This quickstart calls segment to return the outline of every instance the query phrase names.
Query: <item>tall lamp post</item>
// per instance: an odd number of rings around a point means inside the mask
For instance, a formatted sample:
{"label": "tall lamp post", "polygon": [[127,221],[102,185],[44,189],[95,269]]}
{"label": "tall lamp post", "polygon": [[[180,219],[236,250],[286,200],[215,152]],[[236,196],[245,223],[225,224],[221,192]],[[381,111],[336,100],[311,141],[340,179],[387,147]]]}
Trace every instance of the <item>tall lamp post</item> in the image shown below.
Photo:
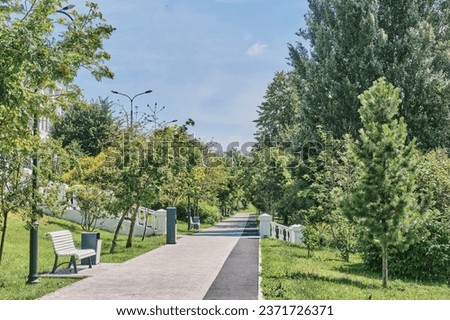
{"label": "tall lamp post", "polygon": [[[38,177],[39,161],[37,155],[37,150],[34,150],[34,153],[32,157],[32,191],[33,189],[32,198],[32,205],[31,207],[32,215],[30,227],[29,250],[29,273],[27,281],[28,284],[35,284],[39,283],[38,264],[38,231],[39,229],[37,196],[38,188]],[[33,136],[39,136],[39,118],[36,113],[33,117]],[[61,13],[69,17],[72,22],[74,20],[72,16],[65,11],[69,10],[75,7],[75,5],[71,4],[55,11]]]}
{"label": "tall lamp post", "polygon": [[144,92],[140,93],[137,94],[132,97],[131,97],[128,95],[114,90],[110,91],[114,94],[121,95],[127,97],[130,101],[131,108],[130,111],[130,127],[134,126],[133,125],[133,103],[135,98],[142,95],[146,94],[150,94],[152,91],[153,90],[148,90]]}

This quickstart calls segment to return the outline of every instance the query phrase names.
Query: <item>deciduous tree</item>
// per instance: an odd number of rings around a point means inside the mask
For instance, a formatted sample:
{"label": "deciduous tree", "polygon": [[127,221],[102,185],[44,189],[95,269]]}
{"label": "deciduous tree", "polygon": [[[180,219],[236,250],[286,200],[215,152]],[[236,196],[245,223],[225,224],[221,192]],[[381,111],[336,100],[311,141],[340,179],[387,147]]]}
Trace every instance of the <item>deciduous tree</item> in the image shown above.
{"label": "deciduous tree", "polygon": [[450,13],[450,2],[446,0],[400,0],[395,2],[388,0],[310,0],[305,29],[301,29],[298,34],[303,40],[289,47],[290,61],[295,68],[299,81],[299,93],[302,103],[302,114],[305,120],[300,129],[307,127],[313,133],[317,125],[322,125],[325,131],[331,132],[335,138],[339,138],[348,133],[355,137],[362,126],[358,112],[359,105],[358,94],[369,88],[374,80],[383,77],[400,89],[402,98],[398,113],[404,118],[407,125],[409,141],[415,136],[419,148],[426,150],[435,147],[450,147],[450,58],[450,29],[446,26]]}

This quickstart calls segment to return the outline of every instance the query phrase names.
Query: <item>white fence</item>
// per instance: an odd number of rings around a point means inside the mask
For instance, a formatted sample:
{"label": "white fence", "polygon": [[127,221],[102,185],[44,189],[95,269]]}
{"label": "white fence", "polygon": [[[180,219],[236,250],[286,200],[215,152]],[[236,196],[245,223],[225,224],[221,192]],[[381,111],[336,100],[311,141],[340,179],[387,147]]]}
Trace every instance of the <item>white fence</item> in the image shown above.
{"label": "white fence", "polygon": [[[134,230],[134,236],[142,236],[144,235],[149,236],[155,234],[161,235],[162,234],[166,234],[166,210],[161,209],[156,211],[140,206]],[[70,202],[70,209],[66,210],[63,215],[58,217],[68,221],[74,222],[80,224],[82,223],[82,216],[76,199],[72,198]],[[98,219],[95,226],[100,229],[115,233],[119,219],[114,217],[109,218],[102,218]],[[119,232],[121,234],[128,235],[130,229],[131,221],[126,219],[125,219]],[[68,185],[62,184],[59,195],[60,199],[65,199],[65,191]],[[50,211],[48,214],[51,215]]]}
{"label": "white fence", "polygon": [[302,243],[303,235],[302,236],[303,227],[304,226],[300,225],[285,226],[281,224],[276,223],[272,221],[272,216],[267,214],[263,214],[259,216],[260,224],[260,233],[261,237],[267,237],[276,238],[276,239],[293,243]]}
{"label": "white fence", "polygon": [[[144,207],[140,207],[137,221],[135,225],[134,232],[134,236],[142,236],[145,230],[145,235],[148,236],[155,234],[166,234],[166,210],[159,210],[155,211]],[[115,232],[119,219],[114,217],[110,218],[101,218],[97,220],[96,225],[97,228],[111,232]],[[79,210],[72,209],[70,210],[66,210],[63,215],[59,216],[58,217],[68,221],[74,222],[78,224],[82,224],[82,215]],[[119,232],[121,234],[128,235],[130,229],[131,221],[129,220],[124,220],[121,228]],[[147,221],[147,224],[144,222]]]}

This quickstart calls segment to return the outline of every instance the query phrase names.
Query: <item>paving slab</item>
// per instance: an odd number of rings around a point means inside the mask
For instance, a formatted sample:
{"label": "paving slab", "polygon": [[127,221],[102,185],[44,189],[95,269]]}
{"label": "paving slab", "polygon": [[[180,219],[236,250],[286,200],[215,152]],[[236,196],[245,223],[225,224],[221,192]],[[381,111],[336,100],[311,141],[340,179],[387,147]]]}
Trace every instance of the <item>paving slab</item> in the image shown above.
{"label": "paving slab", "polygon": [[163,246],[121,264],[107,266],[100,272],[92,271],[99,266],[87,269],[91,276],[40,298],[44,300],[52,299],[59,300],[201,300],[206,294],[242,235],[246,235],[246,225],[250,214],[239,214],[214,226],[194,235],[184,236],[178,239],[177,244]]}

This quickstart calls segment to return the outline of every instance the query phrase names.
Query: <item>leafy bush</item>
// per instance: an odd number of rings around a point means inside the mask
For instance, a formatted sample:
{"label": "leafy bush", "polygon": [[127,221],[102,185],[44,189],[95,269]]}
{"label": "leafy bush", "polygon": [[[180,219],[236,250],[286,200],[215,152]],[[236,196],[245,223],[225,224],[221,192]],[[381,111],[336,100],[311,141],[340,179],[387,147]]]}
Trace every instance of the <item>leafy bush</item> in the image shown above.
{"label": "leafy bush", "polygon": [[330,227],[330,231],[332,235],[333,241],[333,246],[339,250],[339,255],[342,260],[349,263],[350,254],[356,252],[357,248],[357,238],[356,234],[357,227],[353,224],[343,215],[340,212],[336,211],[332,212],[329,218],[331,222]]}
{"label": "leafy bush", "polygon": [[303,232],[303,243],[305,244],[307,251],[309,259],[310,258],[314,256],[314,252],[320,245],[320,234],[318,230],[313,225],[309,224],[308,224],[304,227]]}
{"label": "leafy bush", "polygon": [[[201,223],[215,224],[221,220],[221,216],[219,208],[215,206],[205,203],[207,202],[199,201],[197,210],[196,214],[200,216]],[[186,200],[183,200],[178,203],[177,208],[177,215],[179,220],[186,220],[188,212],[188,205]],[[192,210],[191,214],[194,215],[194,213]]]}

